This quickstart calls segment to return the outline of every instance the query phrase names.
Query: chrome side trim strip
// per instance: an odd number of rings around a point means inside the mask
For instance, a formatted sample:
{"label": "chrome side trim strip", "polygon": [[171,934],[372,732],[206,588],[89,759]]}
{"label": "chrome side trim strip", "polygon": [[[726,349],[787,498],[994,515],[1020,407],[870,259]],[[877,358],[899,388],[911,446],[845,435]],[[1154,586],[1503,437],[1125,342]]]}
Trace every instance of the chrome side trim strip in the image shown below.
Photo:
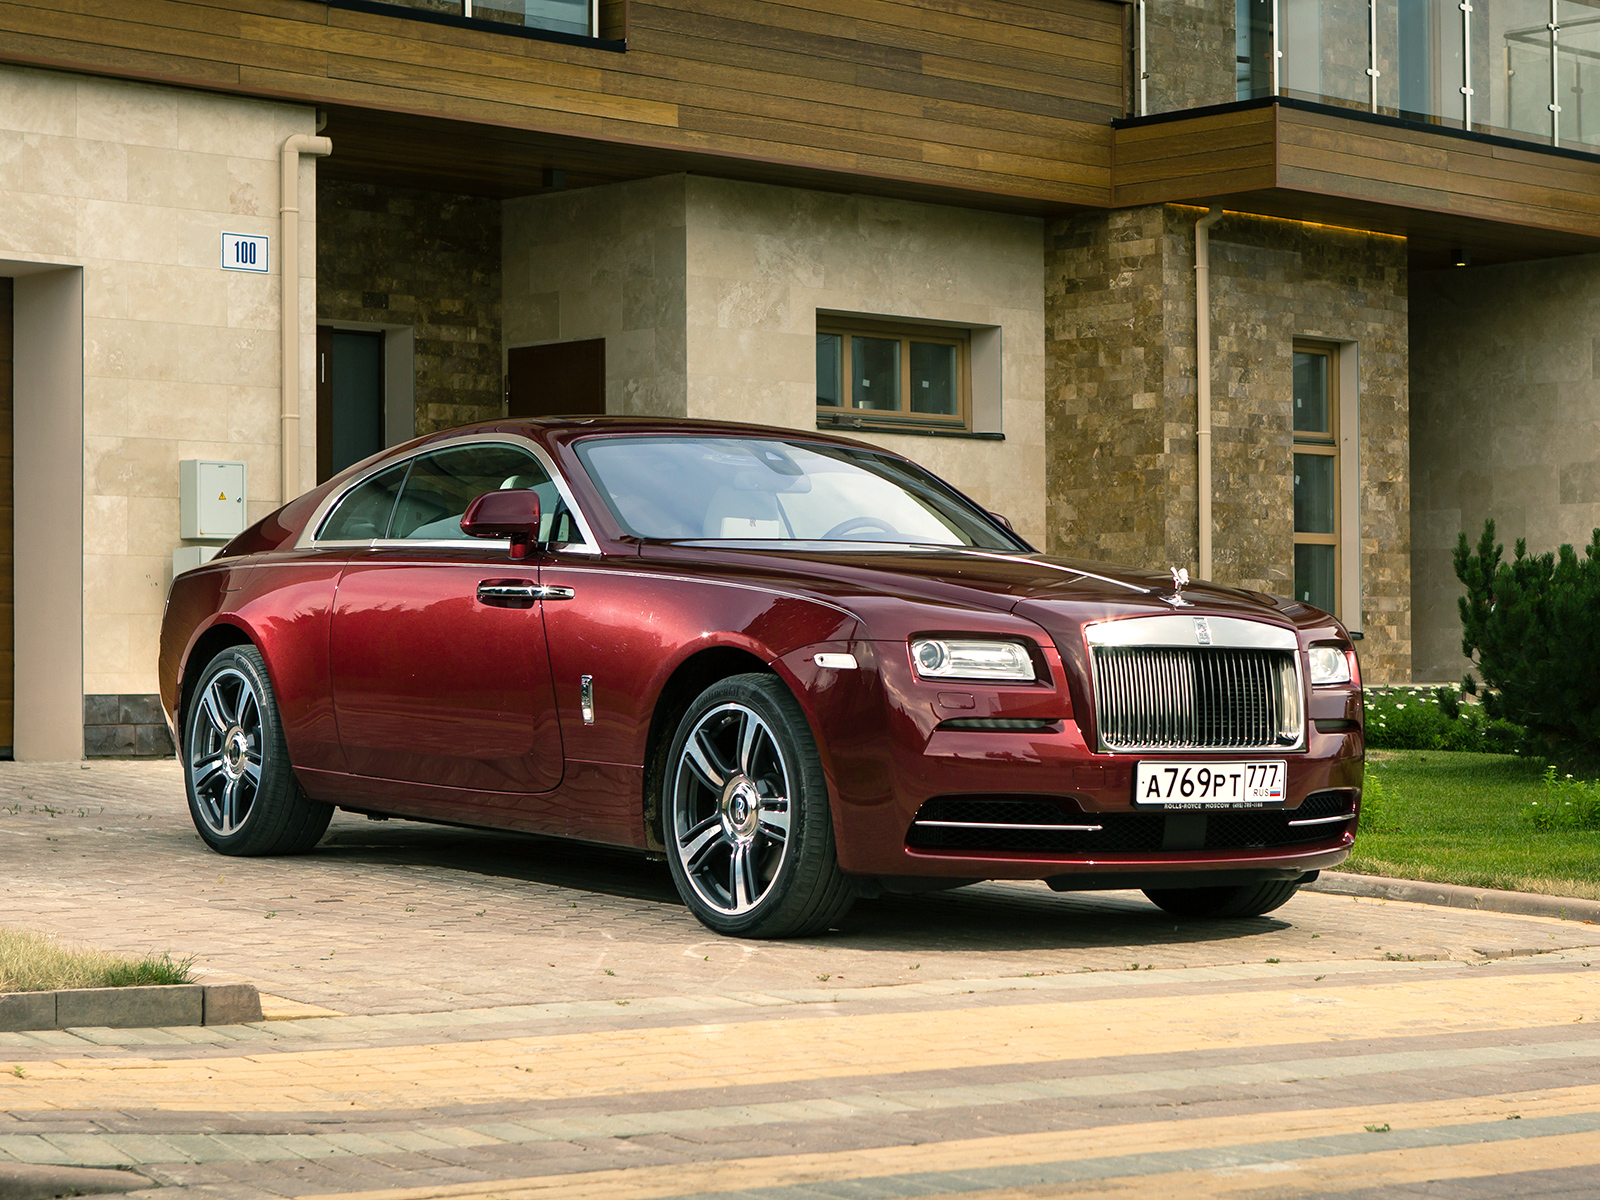
{"label": "chrome side trim strip", "polygon": [[1287,825],[1291,827],[1311,826],[1316,825],[1347,822],[1355,818],[1355,813],[1351,812],[1342,815],[1329,817],[1294,820],[1287,821]]}
{"label": "chrome side trim strip", "polygon": [[970,829],[1059,831],[1094,832],[1104,830],[1102,825],[1030,824],[961,822],[929,820],[915,820],[913,826]]}

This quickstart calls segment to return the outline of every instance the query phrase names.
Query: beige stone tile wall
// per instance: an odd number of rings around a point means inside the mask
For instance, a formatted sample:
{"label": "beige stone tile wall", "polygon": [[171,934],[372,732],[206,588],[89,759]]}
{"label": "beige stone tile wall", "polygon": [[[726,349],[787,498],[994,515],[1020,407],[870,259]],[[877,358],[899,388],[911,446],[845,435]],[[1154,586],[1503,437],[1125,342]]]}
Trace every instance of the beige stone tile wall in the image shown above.
{"label": "beige stone tile wall", "polygon": [[607,409],[614,414],[686,415],[684,317],[685,176],[678,175],[518,199],[504,203],[503,338],[505,348],[595,338],[606,339]]}
{"label": "beige stone tile wall", "polygon": [[330,179],[323,175],[318,184],[317,316],[319,320],[414,327],[415,432],[420,435],[502,415],[504,398],[501,341],[501,202],[491,199]]}
{"label": "beige stone tile wall", "polygon": [[[221,271],[221,233],[268,235],[277,255],[278,149],[287,135],[315,132],[312,109],[47,71],[0,67],[0,259],[82,265],[85,294],[84,688],[87,693],[154,693],[159,625],[178,535],[178,461],[195,457],[237,458],[248,463],[251,521],[279,506],[279,276]],[[302,397],[314,396],[315,165],[307,158],[301,171]],[[304,420],[301,432],[304,486],[315,482],[314,421]]]}
{"label": "beige stone tile wall", "polygon": [[[1410,548],[1406,258],[1401,239],[1228,213],[1211,233],[1213,482],[1213,574],[1219,582],[1284,595],[1292,588],[1292,346],[1297,337],[1358,344],[1363,662],[1372,679],[1407,679],[1410,672]],[[1047,250],[1050,550],[1093,557],[1159,570],[1175,564],[1195,569],[1198,537],[1193,230],[1201,211],[1172,206],[1070,217],[1050,227]]]}
{"label": "beige stone tile wall", "polygon": [[[1236,100],[1235,49],[1236,0],[1173,0],[1147,4],[1146,33],[1148,44],[1146,55],[1148,113],[1153,114],[1231,102]],[[1135,105],[1137,101],[1137,84],[1135,80]]]}
{"label": "beige stone tile wall", "polygon": [[858,435],[924,463],[986,505],[1010,516],[1022,536],[1043,541],[1043,230],[1036,219],[680,175],[505,203],[505,346],[606,337],[607,411],[745,421],[816,430],[815,331],[817,310],[993,327],[1001,330],[1000,441],[866,433]]}
{"label": "beige stone tile wall", "polygon": [[815,331],[817,311],[1000,328],[1002,344],[1000,431],[1004,441],[844,431],[919,461],[989,508],[1006,514],[1023,537],[1042,545],[1044,530],[1044,322],[1042,226],[1035,218],[690,176],[687,181],[687,414],[696,417],[744,420],[809,430],[816,429]]}
{"label": "beige stone tile wall", "polygon": [[1567,542],[1582,550],[1600,523],[1600,281],[1600,254],[1496,266],[1421,273],[1414,276],[1411,314],[1412,518],[1416,679],[1432,682],[1457,681],[1470,666],[1463,657],[1452,551],[1462,531],[1475,546],[1485,519],[1493,518],[1509,559],[1518,538],[1526,538],[1530,553],[1545,553]]}

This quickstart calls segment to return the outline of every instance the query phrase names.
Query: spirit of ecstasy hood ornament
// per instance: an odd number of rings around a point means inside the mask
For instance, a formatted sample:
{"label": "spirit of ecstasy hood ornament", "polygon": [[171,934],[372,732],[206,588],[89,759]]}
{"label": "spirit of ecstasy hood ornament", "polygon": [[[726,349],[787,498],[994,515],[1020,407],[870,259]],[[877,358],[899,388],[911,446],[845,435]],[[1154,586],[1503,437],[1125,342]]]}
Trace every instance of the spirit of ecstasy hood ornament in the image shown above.
{"label": "spirit of ecstasy hood ornament", "polygon": [[1174,566],[1170,568],[1173,585],[1173,592],[1171,596],[1161,598],[1166,602],[1174,607],[1180,607],[1191,606],[1189,602],[1182,597],[1182,591],[1190,582],[1189,574],[1185,568]]}

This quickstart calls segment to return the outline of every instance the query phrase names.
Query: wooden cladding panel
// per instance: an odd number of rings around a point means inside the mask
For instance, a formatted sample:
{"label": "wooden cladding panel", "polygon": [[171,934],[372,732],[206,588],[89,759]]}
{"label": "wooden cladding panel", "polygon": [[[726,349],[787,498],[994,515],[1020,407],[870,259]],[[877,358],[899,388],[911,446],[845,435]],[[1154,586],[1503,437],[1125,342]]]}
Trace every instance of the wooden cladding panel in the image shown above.
{"label": "wooden cladding panel", "polygon": [[1285,110],[1279,119],[1278,178],[1282,187],[1471,217],[1475,219],[1600,237],[1600,162],[1498,144],[1349,120],[1326,114]]}
{"label": "wooden cladding panel", "polygon": [[[625,53],[327,5],[313,0],[76,0],[67,11],[55,0],[0,0],[0,60],[55,66],[314,103],[339,111],[387,112],[494,129],[521,130],[548,140],[551,167],[561,167],[560,138],[617,143],[610,178],[661,170],[659,151],[693,157],[699,168],[752,178],[810,170],[836,177],[858,175],[862,190],[881,190],[870,179],[1026,201],[1037,209],[1110,201],[1110,120],[1124,113],[1127,56],[1127,6],[1110,0],[789,0],[601,0],[602,30],[628,39]],[[335,120],[336,152],[324,170],[374,171],[391,145],[362,145],[340,136]],[[461,189],[515,195],[516,185],[484,168],[484,178],[457,178]]]}
{"label": "wooden cladding panel", "polygon": [[1118,206],[1144,204],[1274,187],[1276,150],[1274,109],[1270,107],[1210,114],[1186,121],[1149,124],[1116,130],[1113,149],[1114,173],[1113,198]]}
{"label": "wooden cladding panel", "polygon": [[1600,161],[1471,139],[1284,105],[1265,105],[1118,128],[1113,139],[1113,202],[1119,206],[1163,202],[1217,203],[1237,210],[1329,222],[1406,235],[1422,245],[1440,241],[1444,228],[1455,245],[1477,244],[1493,255],[1500,243],[1508,257],[1600,249],[1600,190]]}

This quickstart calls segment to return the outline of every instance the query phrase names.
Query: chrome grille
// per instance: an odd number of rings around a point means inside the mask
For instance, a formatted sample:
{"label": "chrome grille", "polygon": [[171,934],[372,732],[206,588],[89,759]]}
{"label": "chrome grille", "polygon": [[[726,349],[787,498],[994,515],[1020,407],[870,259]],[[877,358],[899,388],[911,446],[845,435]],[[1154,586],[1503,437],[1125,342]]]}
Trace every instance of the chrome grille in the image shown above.
{"label": "chrome grille", "polygon": [[1298,680],[1293,652],[1250,648],[1117,646],[1093,646],[1092,664],[1100,745],[1111,751],[1277,749],[1299,746],[1302,735]]}

